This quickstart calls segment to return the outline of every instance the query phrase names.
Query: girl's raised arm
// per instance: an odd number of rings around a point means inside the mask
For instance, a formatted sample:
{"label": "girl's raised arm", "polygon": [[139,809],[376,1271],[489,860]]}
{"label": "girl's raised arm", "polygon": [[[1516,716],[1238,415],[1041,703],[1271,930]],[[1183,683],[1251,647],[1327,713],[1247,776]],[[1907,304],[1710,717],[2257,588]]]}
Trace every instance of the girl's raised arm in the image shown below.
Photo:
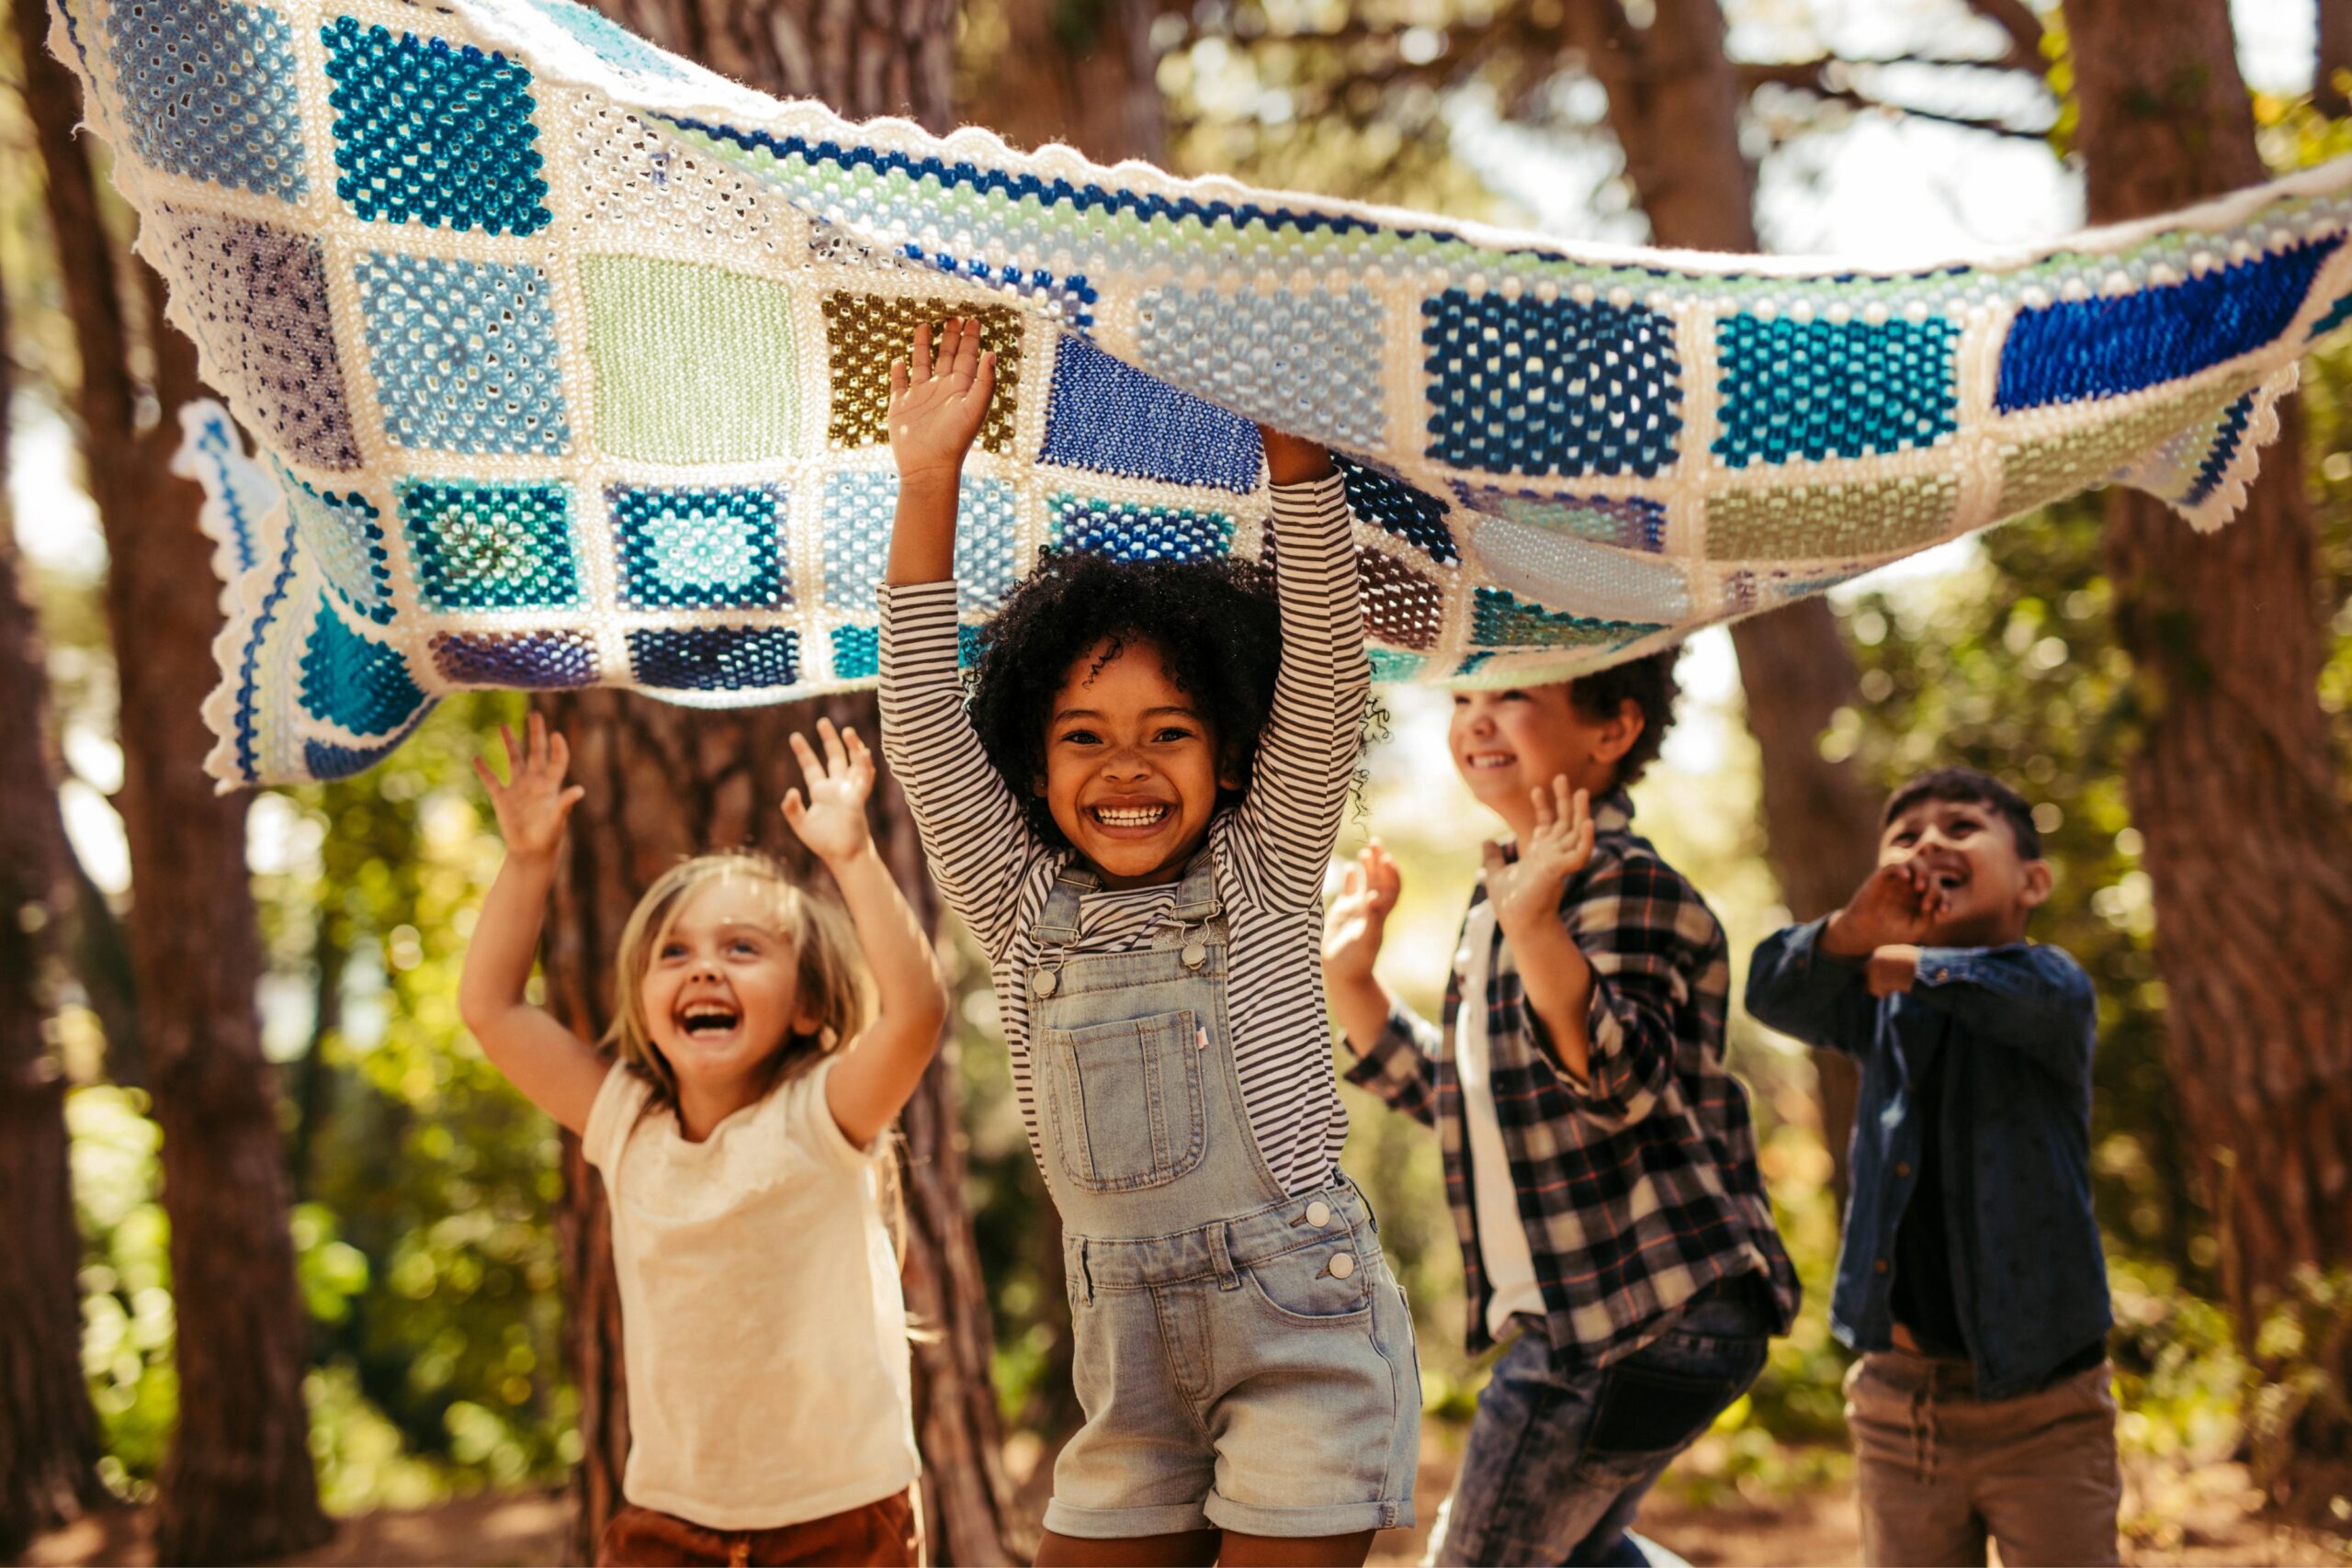
{"label": "girl's raised arm", "polygon": [[582,1133],[611,1062],[525,997],[567,818],[584,789],[565,784],[569,746],[560,733],[550,738],[540,715],[528,720],[526,743],[519,745],[509,728],[501,727],[511,778],[503,785],[485,760],[475,758],[474,768],[490,793],[507,852],[481,907],[466,955],[458,998],[461,1017],[491,1060],[527,1099],[573,1134]]}
{"label": "girl's raised arm", "polygon": [[905,897],[874,846],[865,811],[876,775],[872,755],[855,730],[838,732],[829,718],[819,721],[822,758],[800,733],[790,738],[808,787],[788,792],[782,806],[788,825],[833,875],[856,931],[878,1003],[876,1016],[854,1041],[846,1043],[824,1082],[829,1109],[844,1136],[861,1148],[870,1145],[899,1113],[936,1053],[949,999],[933,949]]}

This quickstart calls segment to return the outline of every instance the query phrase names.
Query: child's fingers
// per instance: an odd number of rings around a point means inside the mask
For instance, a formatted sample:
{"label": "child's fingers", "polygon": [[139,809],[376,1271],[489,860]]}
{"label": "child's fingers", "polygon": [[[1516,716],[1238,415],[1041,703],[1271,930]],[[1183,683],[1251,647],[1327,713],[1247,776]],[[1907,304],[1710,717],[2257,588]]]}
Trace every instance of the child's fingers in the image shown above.
{"label": "child's fingers", "polygon": [[548,765],[560,776],[568,772],[569,759],[569,740],[561,731],[556,731],[551,734],[548,740]]}
{"label": "child's fingers", "polygon": [[914,331],[910,351],[910,381],[916,385],[930,379],[932,365],[932,340],[930,324],[926,322],[918,325]]}
{"label": "child's fingers", "polygon": [[586,792],[583,785],[574,784],[566,789],[559,798],[558,806],[560,811],[566,813],[583,797]]}
{"label": "child's fingers", "polygon": [[501,739],[509,762],[509,777],[513,777],[519,772],[523,760],[523,753],[520,744],[510,725],[502,722],[500,728]]}
{"label": "child's fingers", "polygon": [[804,735],[797,731],[788,736],[788,743],[806,778],[812,784],[822,780],[827,776],[824,767]]}
{"label": "child's fingers", "polygon": [[1507,864],[1502,848],[1498,840],[1489,840],[1483,842],[1481,848],[1482,865],[1490,879],[1504,870]]}
{"label": "child's fingers", "polygon": [[526,728],[530,760],[535,766],[543,766],[548,759],[548,732],[544,716],[535,711],[528,715]]}
{"label": "child's fingers", "polygon": [[494,798],[504,793],[504,787],[484,758],[477,756],[472,759],[472,768]]}
{"label": "child's fingers", "polygon": [[979,328],[978,321],[967,318],[961,324],[962,328],[957,340],[955,367],[955,379],[959,389],[967,389],[972,385],[977,372],[979,349]]}
{"label": "child's fingers", "polygon": [[904,357],[892,359],[890,366],[890,396],[893,403],[905,395],[909,389],[908,362]]}
{"label": "child's fingers", "polygon": [[985,404],[992,395],[997,360],[996,351],[990,350],[981,354],[978,357],[977,369],[971,383],[971,394]]}
{"label": "child's fingers", "polygon": [[829,716],[820,718],[818,727],[829,773],[837,776],[848,772],[848,761],[839,730]]}
{"label": "child's fingers", "polygon": [[1551,794],[1542,787],[1531,789],[1530,795],[1535,816],[1535,831],[1540,834],[1553,828],[1556,819]]}
{"label": "child's fingers", "polygon": [[804,825],[806,807],[800,790],[796,786],[788,789],[782,802],[782,811],[791,828],[798,834]]}
{"label": "child's fingers", "polygon": [[1566,776],[1561,774],[1555,784],[1564,793],[1563,814],[1571,823],[1582,827],[1590,825],[1591,819],[1589,791],[1580,788],[1567,793]]}

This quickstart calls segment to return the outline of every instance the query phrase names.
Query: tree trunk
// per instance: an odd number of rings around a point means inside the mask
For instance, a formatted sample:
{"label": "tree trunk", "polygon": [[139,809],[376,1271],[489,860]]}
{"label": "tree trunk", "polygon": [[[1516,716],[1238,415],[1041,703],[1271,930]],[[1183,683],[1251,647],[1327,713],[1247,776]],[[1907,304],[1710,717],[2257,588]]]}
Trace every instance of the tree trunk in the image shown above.
{"label": "tree trunk", "polygon": [[[88,487],[100,516],[111,560],[105,599],[117,662],[125,781],[119,797],[135,888],[130,942],[155,1116],[162,1129],[163,1201],[169,1219],[180,1417],[158,1489],[156,1551],[164,1562],[244,1561],[302,1550],[332,1533],[318,1503],[303,1389],[307,1329],[295,1280],[273,1081],[260,1051],[255,994],[262,955],[245,863],[244,799],[216,797],[201,765],[211,742],[198,709],[214,675],[210,644],[218,626],[209,546],[195,524],[200,491],[168,472],[176,423],[160,415],[198,392],[193,346],[161,322],[159,282],[141,266],[123,269],[101,223],[92,170],[73,139],[79,97],[72,76],[47,53],[41,0],[13,0],[28,102],[46,175],[47,202],[82,367],[76,405]],[[155,361],[152,389],[132,380],[132,343],[142,341]]]}
{"label": "tree trunk", "polygon": [[[0,1561],[13,1561],[35,1534],[70,1522],[107,1495],[95,1471],[101,1446],[81,1365],[78,1280],[82,1248],[73,1204],[63,1100],[67,1083],[55,1047],[51,992],[71,888],[62,821],[50,757],[48,685],[37,621],[23,594],[8,502],[0,491],[0,1213],[8,1216],[11,1243],[0,1251]],[[0,481],[6,477],[10,379],[5,289],[0,291]]]}
{"label": "tree trunk", "polygon": [[[1754,174],[1738,145],[1738,83],[1724,51],[1724,25],[1717,0],[1657,0],[1648,27],[1634,28],[1618,0],[1582,0],[1571,16],[1571,37],[1608,95],[1607,119],[1623,150],[1626,171],[1660,245],[1750,254],[1760,248],[1753,218]],[[1860,704],[1856,663],[1826,604],[1814,598],[1738,623],[1732,629],[1750,727],[1759,747],[1768,856],[1792,916],[1808,919],[1838,908],[1875,864],[1878,815],[1876,795],[1852,761],[1823,758],[1818,741],[1839,708]],[[1846,1190],[1846,1162],[1858,1085],[1853,1063],[1832,1052],[1815,1051],[1821,1115],[1841,1205]]]}
{"label": "tree trunk", "polygon": [[1018,148],[1032,150],[1055,141],[1072,146],[1098,163],[1112,164],[1126,159],[1157,160],[1165,153],[1164,102],[1156,84],[1157,54],[1150,39],[1152,22],[1164,7],[1156,0],[1008,0],[1000,7],[1007,34],[964,113]]}
{"label": "tree trunk", "polygon": [[[876,704],[870,694],[729,714],[694,710],[598,690],[539,699],[551,722],[568,733],[588,795],[575,812],[545,954],[551,1006],[573,1029],[593,1039],[609,1016],[611,967],[622,923],[642,888],[683,854],[752,842],[805,871],[811,863],[784,826],[777,803],[800,776],[785,739],[825,713],[879,743]],[[914,1398],[929,1551],[939,1563],[1006,1562],[1008,1519],[991,1367],[993,1330],[964,1197],[965,1160],[952,1042],[901,1115],[907,1220],[903,1280],[910,1312],[930,1334],[915,1347]],[[771,6],[753,0],[599,0],[609,16],[664,46],[772,93],[820,98],[845,116],[907,115],[937,130],[948,127],[955,10],[952,0],[819,0]],[[576,1550],[585,1557],[619,1498],[629,1436],[619,1315],[604,1192],[570,1137],[565,1138],[567,1196],[559,1222],[573,1294],[566,1340],[581,1399],[585,1450],[577,1472]],[[936,930],[939,908],[903,801],[886,774],[876,797],[876,842],[927,926]]]}
{"label": "tree trunk", "polygon": [[[2301,411],[2291,399],[2279,408],[2280,433],[2238,519],[2214,535],[2197,534],[2154,499],[2118,489],[2109,496],[2106,545],[2120,639],[2135,661],[2144,731],[2127,782],[2154,896],[2157,953],[2169,1007],[2168,1049],[2211,1211],[2220,1218],[2223,1288],[2249,1344],[2263,1312],[2290,1293],[2297,1269],[2352,1264],[2352,831],[2315,683],[2327,646],[2312,517],[2303,491]],[[2238,74],[2228,11],[2218,0],[2066,0],[2092,220],[2108,223],[2158,213],[2262,179],[2247,93]],[[2316,1405],[2303,1436],[2305,1453],[2352,1450],[2352,1429],[2320,1431]]]}
{"label": "tree trunk", "polygon": [[2352,94],[2346,94],[2347,78],[2352,78],[2352,0],[2315,0],[2316,39],[2312,95],[2313,106],[2328,116],[2340,118],[2352,113]]}

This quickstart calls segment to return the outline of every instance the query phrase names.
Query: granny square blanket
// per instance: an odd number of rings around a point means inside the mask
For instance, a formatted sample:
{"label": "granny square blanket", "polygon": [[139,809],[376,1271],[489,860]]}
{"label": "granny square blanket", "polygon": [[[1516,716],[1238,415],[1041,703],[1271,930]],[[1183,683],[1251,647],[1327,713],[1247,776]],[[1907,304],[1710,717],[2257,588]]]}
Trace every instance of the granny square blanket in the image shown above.
{"label": "granny square blanket", "polygon": [[1261,551],[1267,504],[1254,419],[1329,443],[1346,478],[1377,677],[1458,684],[1558,680],[1812,593],[1884,562],[2109,480],[2152,491],[2202,528],[2232,514],[2309,341],[2352,316],[2352,164],[2336,164],[2164,220],[1950,265],[1885,274],[1798,261],[1591,247],[1045,150],[1023,155],[977,128],[937,139],[901,120],[849,124],[814,103],[774,101],[653,48],[569,0],[57,0],[51,46],[77,70],[171,306],[228,405],[190,409],[185,463],[206,480],[227,586],[210,767],[224,787],[348,775],[387,754],[448,691],[615,685],[713,707],[767,703],[870,683],[876,675],[876,595],[897,485],[884,430],[888,364],[918,322],[974,314],[1001,356],[1000,389],[966,477],[957,551],[965,616],[977,625],[1046,552],[1090,549],[1133,560]]}

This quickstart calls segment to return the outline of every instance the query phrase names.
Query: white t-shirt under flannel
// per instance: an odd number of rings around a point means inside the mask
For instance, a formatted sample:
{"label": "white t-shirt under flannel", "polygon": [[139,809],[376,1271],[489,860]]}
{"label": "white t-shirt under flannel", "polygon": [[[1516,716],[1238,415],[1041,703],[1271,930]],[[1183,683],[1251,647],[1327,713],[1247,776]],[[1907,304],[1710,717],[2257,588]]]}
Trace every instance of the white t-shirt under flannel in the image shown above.
{"label": "white t-shirt under flannel", "polygon": [[[1250,1128],[1270,1173],[1285,1192],[1307,1191],[1330,1179],[1348,1129],[1337,1092],[1319,970],[1322,885],[1357,762],[1369,677],[1351,527],[1338,477],[1272,491],[1283,650],[1269,718],[1260,739],[1249,796],[1214,819],[1208,833],[1231,944],[1228,1004],[1241,1096]],[[1036,955],[1033,928],[1068,850],[1047,845],[1032,831],[970,725],[960,675],[956,584],[945,581],[881,590],[880,697],[885,758],[903,787],[941,892],[988,953],[1018,1103],[1035,1156],[1040,1134],[1030,1061],[1028,972]],[[1091,894],[1081,900],[1079,952],[1108,953],[1145,946],[1177,891],[1174,885]]]}

